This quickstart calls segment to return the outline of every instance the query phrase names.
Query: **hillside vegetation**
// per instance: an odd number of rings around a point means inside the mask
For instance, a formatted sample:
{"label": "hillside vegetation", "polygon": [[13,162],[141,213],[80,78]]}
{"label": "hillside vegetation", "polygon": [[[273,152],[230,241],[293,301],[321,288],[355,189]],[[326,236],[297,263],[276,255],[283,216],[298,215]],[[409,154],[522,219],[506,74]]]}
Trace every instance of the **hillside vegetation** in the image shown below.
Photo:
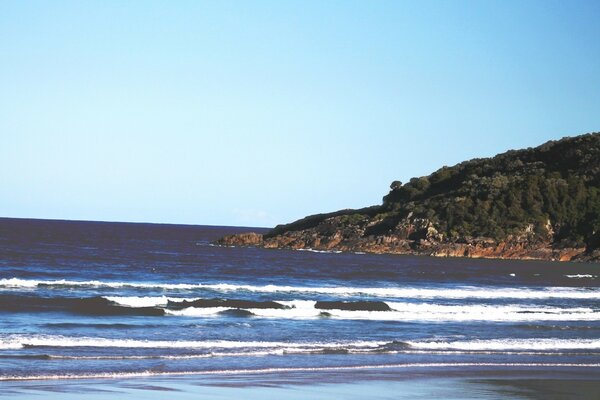
{"label": "hillside vegetation", "polygon": [[491,158],[474,159],[449,167],[442,167],[430,175],[411,179],[405,183],[394,181],[381,205],[355,210],[347,210],[310,216],[290,224],[278,226],[264,236],[264,247],[307,247],[406,253],[411,252],[442,252],[434,255],[455,255],[448,245],[465,243],[489,250],[481,256],[501,256],[503,251],[525,251],[532,258],[546,258],[539,250],[576,249],[572,257],[594,253],[600,246],[600,132],[548,142],[538,147],[506,152]]}

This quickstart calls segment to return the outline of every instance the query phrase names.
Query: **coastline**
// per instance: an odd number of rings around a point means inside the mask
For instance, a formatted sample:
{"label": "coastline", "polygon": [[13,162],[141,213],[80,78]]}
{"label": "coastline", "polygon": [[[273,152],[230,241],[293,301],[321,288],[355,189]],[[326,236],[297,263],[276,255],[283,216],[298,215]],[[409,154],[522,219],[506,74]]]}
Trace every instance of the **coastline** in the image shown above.
{"label": "coastline", "polygon": [[507,398],[520,399],[574,399],[595,399],[600,393],[599,367],[589,368],[557,367],[542,369],[534,367],[493,368],[489,367],[470,368],[458,366],[446,369],[432,367],[422,369],[412,368],[366,369],[358,371],[295,371],[268,373],[194,375],[186,374],[169,376],[121,377],[99,379],[10,381],[2,383],[2,394],[11,398],[25,398],[31,396],[38,398],[67,400],[80,398],[82,394],[92,400],[112,399],[116,395],[134,399],[148,399],[163,398],[167,392],[170,399],[220,399],[224,398],[273,399],[281,398],[292,399],[318,398],[323,400],[344,399],[412,399],[417,398],[476,399],[498,400]]}
{"label": "coastline", "polygon": [[342,253],[416,256],[423,257],[485,259],[496,260],[533,261],[570,262],[595,264],[600,263],[600,254],[585,254],[585,248],[573,248],[555,249],[549,246],[545,247],[526,248],[522,246],[512,247],[504,243],[497,244],[488,242],[484,240],[477,240],[472,243],[418,243],[385,236],[334,243],[319,237],[312,232],[309,240],[299,238],[310,234],[303,232],[292,232],[267,238],[262,234],[254,232],[245,232],[224,236],[215,241],[213,245],[228,247],[253,247],[267,249],[278,249],[317,252],[318,253]]}
{"label": "coastline", "polygon": [[[598,391],[600,371],[598,332],[600,328],[596,300],[600,298],[596,265],[527,262],[342,254],[322,254],[304,251],[265,251],[260,248],[231,248],[210,245],[221,236],[242,231],[238,228],[227,229],[109,224],[36,223],[39,229],[11,230],[0,285],[2,311],[0,396],[65,400],[87,397],[98,400],[117,398],[145,399],[238,398],[334,399],[395,398],[551,398],[562,390],[570,390],[563,398],[582,398]],[[215,306],[213,299],[222,299],[247,311],[231,312]],[[317,301],[331,307],[324,316]],[[385,303],[391,310],[380,310]]]}
{"label": "coastline", "polygon": [[270,248],[306,249],[393,254],[521,260],[569,261],[600,262],[600,206],[599,175],[600,133],[596,132],[545,143],[537,147],[510,151],[487,158],[475,158],[450,167],[444,166],[427,176],[415,177],[404,183],[397,181],[392,182],[380,205],[310,215],[292,222],[278,225],[265,234],[249,232],[223,237],[217,243],[227,245],[243,245]]}

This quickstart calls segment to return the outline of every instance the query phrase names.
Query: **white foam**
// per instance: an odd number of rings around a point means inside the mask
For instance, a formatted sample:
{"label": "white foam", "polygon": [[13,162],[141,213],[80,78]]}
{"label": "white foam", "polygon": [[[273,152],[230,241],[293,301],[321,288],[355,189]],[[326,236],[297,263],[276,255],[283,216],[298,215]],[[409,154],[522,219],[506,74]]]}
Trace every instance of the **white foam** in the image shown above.
{"label": "white foam", "polygon": [[343,252],[339,250],[318,250],[310,248],[301,248],[299,249],[295,249],[298,251],[302,251],[315,253],[330,254],[339,254]]}
{"label": "white foam", "polygon": [[[212,351],[207,353],[197,354],[157,355],[127,355],[123,356],[115,355],[89,356],[78,356],[46,355],[50,359],[83,360],[135,360],[158,359],[178,360],[197,359],[228,357],[261,357],[273,355],[279,356],[289,354],[313,354],[336,349],[307,347],[303,348],[295,347],[297,348],[280,348],[256,351],[257,350],[228,352],[218,352]],[[353,348],[347,349],[340,346],[338,349],[347,351],[348,354],[399,354],[458,355],[524,355],[547,356],[565,356],[598,355],[598,352],[585,353],[579,352],[536,351],[494,350],[430,350],[426,349],[412,350],[408,349],[360,348]]]}
{"label": "white foam", "polygon": [[14,278],[9,278],[11,279],[0,279],[0,286],[7,287],[14,287],[33,288],[38,286],[38,284],[42,281],[34,280],[30,280]]}
{"label": "white foam", "polygon": [[571,278],[579,279],[586,278],[596,278],[597,276],[598,275],[584,274],[576,274],[572,275],[565,275],[566,277]]}
{"label": "white foam", "polygon": [[588,307],[579,307],[565,308],[542,306],[512,305],[483,305],[479,304],[461,305],[447,305],[386,302],[394,311],[395,316],[400,320],[445,321],[497,321],[501,322],[534,321],[593,321],[600,320],[600,312]]}
{"label": "white foam", "polygon": [[121,288],[125,287],[138,288],[180,289],[193,289],[202,287],[202,285],[188,284],[178,284],[158,283],[148,282],[144,283],[136,282],[125,282],[103,281],[94,280],[90,281],[78,281],[61,279],[59,280],[33,280],[14,278],[8,279],[0,279],[0,287],[15,288],[33,288],[41,286],[59,286],[82,287],[100,287]]}
{"label": "white foam", "polygon": [[115,355],[99,356],[71,356],[51,355],[47,358],[54,359],[79,360],[133,360],[156,359],[182,360],[189,359],[198,359],[220,357],[260,356],[275,355],[283,355],[286,351],[283,349],[271,349],[273,350],[234,352],[213,352],[201,354],[168,355],[139,355],[119,356]]}
{"label": "white foam", "polygon": [[116,348],[183,348],[206,349],[232,349],[249,348],[253,349],[260,348],[270,349],[277,348],[321,348],[352,347],[376,347],[384,344],[387,342],[375,341],[329,342],[324,343],[318,342],[311,342],[307,343],[297,342],[259,341],[229,341],[225,340],[191,341],[142,340],[128,339],[116,339],[96,337],[79,337],[56,335],[9,335],[0,338],[0,349],[18,349],[28,346],[71,347],[93,347]]}
{"label": "white foam", "polygon": [[[324,311],[329,318],[338,319],[361,320],[416,321],[562,321],[593,321],[600,320],[600,312],[585,307],[571,308],[540,307],[513,305],[448,305],[387,302],[393,311],[355,311],[331,309],[323,310],[315,308],[315,301],[297,300],[293,301],[277,301],[282,304],[294,308],[286,309],[266,309],[248,308],[247,310],[256,316],[266,318],[301,319],[321,318]],[[189,307],[181,310],[166,310],[166,314],[178,316],[197,317],[219,316],[219,313],[230,308],[212,307],[203,308]]]}
{"label": "white foam", "polygon": [[439,350],[443,349],[475,351],[490,350],[595,350],[600,349],[600,339],[568,339],[546,338],[530,338],[526,339],[497,339],[481,340],[459,341],[406,341],[413,348],[420,349]]}
{"label": "white foam", "polygon": [[233,375],[256,374],[271,374],[295,372],[347,371],[387,369],[432,368],[467,368],[472,367],[479,368],[483,367],[508,368],[600,368],[600,363],[409,363],[405,364],[391,364],[340,366],[271,368],[255,369],[217,370],[191,371],[164,371],[160,372],[154,371],[128,372],[84,374],[67,374],[19,376],[0,376],[0,381],[47,380],[80,379],[115,379],[141,377],[194,375]]}
{"label": "white foam", "polygon": [[570,299],[600,299],[600,288],[547,287],[543,289],[519,288],[474,287],[430,288],[404,287],[315,287],[268,285],[261,286],[253,285],[239,285],[226,283],[210,284],[194,283],[196,284],[178,283],[140,282],[85,281],[59,280],[31,280],[15,278],[0,279],[0,288],[35,288],[41,286],[104,287],[117,288],[127,287],[145,289],[184,290],[209,290],[223,292],[231,292],[292,293],[324,294],[342,296],[364,296],[395,298],[437,298],[460,299],[468,298],[487,299],[545,299],[549,298]]}
{"label": "white foam", "polygon": [[172,301],[179,302],[186,300],[191,301],[197,300],[197,298],[182,298],[162,296],[144,296],[140,297],[136,296],[105,296],[104,298],[108,300],[123,306],[134,307],[161,307],[167,305],[168,301]]}

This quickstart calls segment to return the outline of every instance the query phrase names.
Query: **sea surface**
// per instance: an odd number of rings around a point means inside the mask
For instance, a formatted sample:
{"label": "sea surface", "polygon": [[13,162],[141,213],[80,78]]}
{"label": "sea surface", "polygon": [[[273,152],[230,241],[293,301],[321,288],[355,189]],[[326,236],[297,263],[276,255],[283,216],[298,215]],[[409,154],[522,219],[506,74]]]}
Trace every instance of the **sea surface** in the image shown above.
{"label": "sea surface", "polygon": [[598,378],[600,374],[600,267],[592,264],[461,259],[224,247],[211,244],[221,235],[249,231],[245,228],[171,225],[0,219],[0,381],[196,375],[200,376],[286,373],[341,374],[345,371],[364,371],[372,376],[400,377],[405,373],[493,372],[530,373],[539,378],[560,376]]}

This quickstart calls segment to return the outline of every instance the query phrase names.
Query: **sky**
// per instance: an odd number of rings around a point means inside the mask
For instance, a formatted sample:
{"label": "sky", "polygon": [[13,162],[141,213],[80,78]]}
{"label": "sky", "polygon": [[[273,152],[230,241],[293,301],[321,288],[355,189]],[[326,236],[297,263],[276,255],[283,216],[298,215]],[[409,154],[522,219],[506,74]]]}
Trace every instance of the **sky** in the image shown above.
{"label": "sky", "polygon": [[0,216],[13,217],[273,227],[311,214],[380,204],[393,180],[405,181],[474,157],[488,157],[507,150],[535,146],[547,141],[600,130],[600,1],[222,1],[23,1],[0,1]]}

